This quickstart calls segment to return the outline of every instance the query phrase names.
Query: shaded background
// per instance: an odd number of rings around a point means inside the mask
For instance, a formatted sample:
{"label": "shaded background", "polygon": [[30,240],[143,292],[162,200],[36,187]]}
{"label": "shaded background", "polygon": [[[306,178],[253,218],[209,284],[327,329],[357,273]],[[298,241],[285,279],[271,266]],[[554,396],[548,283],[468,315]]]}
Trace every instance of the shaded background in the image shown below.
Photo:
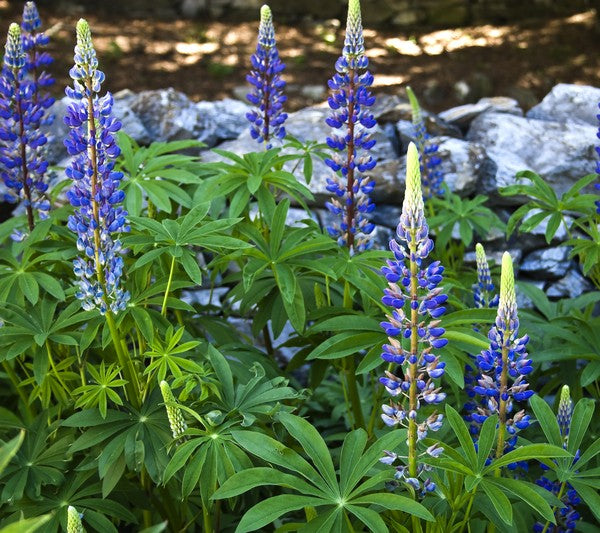
{"label": "shaded background", "polygon": [[[367,52],[375,78],[375,92],[400,93],[406,83],[413,86],[425,107],[435,111],[488,96],[514,96],[526,110],[537,102],[558,82],[577,83],[600,86],[600,32],[597,13],[599,0],[362,0]],[[74,26],[79,16],[89,19],[101,66],[107,76],[105,88],[114,92],[126,88],[136,91],[173,86],[197,100],[212,100],[229,96],[243,97],[246,91],[244,78],[256,41],[257,18],[261,0],[146,0],[94,1],[38,0],[44,26],[51,35],[50,51],[56,59],[52,72],[58,80],[54,91],[58,97],[67,83],[74,42]],[[287,67],[285,71],[291,110],[323,100],[326,95],[326,84],[342,46],[346,2],[339,0],[272,0],[279,50]],[[20,18],[24,1],[0,0],[0,30],[4,36],[9,23]]]}

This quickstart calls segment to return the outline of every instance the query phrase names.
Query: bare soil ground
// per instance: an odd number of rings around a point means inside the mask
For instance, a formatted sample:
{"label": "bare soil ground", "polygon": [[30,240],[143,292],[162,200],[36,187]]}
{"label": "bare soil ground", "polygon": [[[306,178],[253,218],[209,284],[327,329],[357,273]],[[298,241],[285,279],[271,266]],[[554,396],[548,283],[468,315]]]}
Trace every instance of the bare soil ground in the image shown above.
{"label": "bare soil ground", "polygon": [[[411,33],[365,29],[365,40],[377,91],[399,93],[407,83],[413,87],[428,109],[440,110],[485,96],[506,95],[516,97],[526,109],[543,97],[558,81],[600,86],[600,32],[597,14],[591,10],[565,18],[530,21],[516,25],[488,25],[442,30],[416,30]],[[75,23],[80,16],[86,17],[91,25],[101,66],[107,77],[105,88],[114,92],[127,87],[135,91],[173,86],[197,100],[212,100],[234,95],[242,97],[250,55],[255,48],[257,23],[233,23],[181,20],[167,21],[100,17],[92,12],[54,13],[44,9],[39,2],[44,25],[51,34],[50,51],[56,59],[52,71],[57,79],[55,91],[58,97],[69,80],[68,71],[71,66]],[[290,88],[290,108],[295,109],[324,99],[326,84],[343,43],[343,25],[331,21],[297,26],[275,25],[281,57],[286,63],[285,78]],[[0,30],[4,36],[10,21],[20,19],[21,2],[0,0]]]}

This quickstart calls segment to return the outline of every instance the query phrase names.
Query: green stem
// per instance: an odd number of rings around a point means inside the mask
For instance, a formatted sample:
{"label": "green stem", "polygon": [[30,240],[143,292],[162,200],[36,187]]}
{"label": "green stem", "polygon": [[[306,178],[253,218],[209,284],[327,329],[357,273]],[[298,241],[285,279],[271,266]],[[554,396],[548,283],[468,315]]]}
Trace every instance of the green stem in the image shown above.
{"label": "green stem", "polygon": [[357,384],[355,363],[353,354],[345,358],[347,365],[346,363],[345,373],[349,396],[355,423],[355,429],[360,428],[365,428],[365,422]]}
{"label": "green stem", "polygon": [[460,525],[460,533],[464,533],[463,532],[468,522],[473,504],[475,495],[474,492],[470,494],[469,503],[468,503],[466,511],[463,519]]}
{"label": "green stem", "polygon": [[141,405],[139,395],[140,387],[138,377],[132,361],[128,353],[123,347],[114,318],[111,311],[107,310],[105,314],[106,320],[108,325],[119,364],[126,380],[125,388],[129,402],[133,405],[135,409],[139,409]]}
{"label": "green stem", "polygon": [[30,406],[27,400],[27,398],[23,390],[19,385],[19,379],[16,373],[7,360],[2,362],[3,367],[22,402],[27,416],[29,420],[33,420],[33,414]]}
{"label": "green stem", "polygon": [[70,389],[66,386],[59,373],[54,363],[49,343],[47,340],[45,344],[49,363],[57,380],[63,388],[67,394],[70,392]]}
{"label": "green stem", "polygon": [[[418,437],[416,420],[410,416],[411,412],[416,414],[418,405],[417,398],[417,379],[418,363],[409,364],[408,370],[410,383],[409,394],[409,417],[408,440],[409,450],[408,457],[409,475],[413,478],[417,478],[417,441]],[[411,307],[411,354],[416,357],[418,350],[418,310]],[[411,276],[410,281],[410,285],[411,301],[416,301],[418,296],[418,266],[416,262],[411,260],[410,265]],[[410,256],[414,258],[416,251],[416,231],[411,231]]]}
{"label": "green stem", "polygon": [[203,515],[203,533],[212,533],[213,531],[211,517],[209,510],[203,505],[202,509]]}
{"label": "green stem", "polygon": [[[562,482],[559,492],[557,495],[558,500],[559,499],[560,501],[564,493],[566,486],[566,482]],[[546,521],[544,528],[541,533],[546,533],[550,525],[550,521]],[[552,509],[553,514],[556,516],[555,514],[557,509],[555,505]]]}
{"label": "green stem", "polygon": [[162,306],[161,313],[162,316],[166,316],[167,308],[167,302],[172,282],[174,272],[175,264],[175,258],[173,255],[171,262],[169,275]]}
{"label": "green stem", "polygon": [[[500,378],[499,405],[499,427],[497,443],[495,456],[497,460],[503,455],[504,451],[506,424],[506,417],[507,401],[502,399],[507,389],[508,381],[508,348],[504,345],[502,348],[502,372]],[[499,468],[495,470],[495,477],[500,477],[501,473]]]}

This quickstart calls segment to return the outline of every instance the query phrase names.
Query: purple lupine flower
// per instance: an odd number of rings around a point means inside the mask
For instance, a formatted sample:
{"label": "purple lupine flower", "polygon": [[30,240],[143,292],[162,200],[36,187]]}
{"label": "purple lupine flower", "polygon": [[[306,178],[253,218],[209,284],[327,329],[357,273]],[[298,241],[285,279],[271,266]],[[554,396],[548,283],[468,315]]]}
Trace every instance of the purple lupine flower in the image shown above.
{"label": "purple lupine flower", "polygon": [[46,144],[47,139],[40,128],[44,115],[44,107],[34,99],[35,85],[27,76],[27,56],[23,48],[20,26],[14,23],[9,28],[5,51],[3,69],[0,78],[0,121],[0,175],[9,192],[5,194],[4,200],[13,203],[21,201],[26,209],[28,226],[30,231],[34,228],[34,209],[38,212],[40,218],[45,218],[50,208],[50,204],[45,195],[48,186],[44,178],[49,164],[45,159],[42,147]]}
{"label": "purple lupine flower", "polygon": [[[49,38],[40,30],[42,23],[35,3],[31,1],[25,4],[21,26],[23,47],[26,57],[26,63],[25,68],[31,81],[34,85],[32,101],[39,104],[43,110],[49,109],[55,100],[45,91],[55,83],[54,78],[44,70],[53,63],[53,59],[49,53],[43,49],[49,44]],[[54,116],[46,112],[40,123],[48,125],[53,122]]]}
{"label": "purple lupine flower", "polygon": [[114,235],[129,230],[126,219],[127,214],[121,205],[125,195],[119,187],[123,174],[114,170],[115,160],[120,152],[114,136],[122,124],[111,116],[113,97],[109,92],[101,98],[98,94],[105,76],[98,68],[98,63],[88,23],[81,18],[77,25],[77,43],[74,56],[75,64],[69,72],[74,81],[73,88],[67,87],[65,93],[73,102],[69,105],[64,121],[71,129],[69,136],[64,143],[70,155],[75,156],[65,172],[73,181],[73,188],[66,194],[76,211],[69,218],[68,227],[77,234],[77,248],[83,254],[74,261],[74,272],[78,280],[79,290],[76,295],[82,302],[82,307],[87,310],[98,308],[103,315],[109,308],[114,314],[125,308],[130,294],[119,287],[123,266],[121,243]]}
{"label": "purple lupine flower", "polygon": [[[475,308],[493,308],[498,306],[499,295],[494,293],[495,287],[492,280],[488,263],[484,248],[480,243],[476,243],[477,284],[473,288],[473,292]],[[469,399],[465,404],[464,407],[466,413],[464,418],[469,424],[469,429],[475,440],[479,434],[480,424],[474,420],[472,414],[478,409],[478,403],[474,400],[475,396],[474,388],[481,376],[477,371],[477,366],[475,357],[469,353],[470,363],[466,363],[464,377],[465,387],[465,391]],[[474,327],[475,331],[479,331],[478,327]]]}
{"label": "purple lupine flower", "polygon": [[376,183],[368,174],[375,166],[377,162],[368,152],[376,143],[369,130],[376,126],[376,121],[369,109],[376,101],[369,89],[373,82],[373,75],[367,70],[368,60],[365,53],[359,0],[349,0],[347,24],[343,52],[336,62],[336,73],[328,83],[331,93],[327,101],[332,112],[325,122],[335,130],[327,139],[327,143],[334,152],[325,162],[336,174],[327,179],[327,190],[335,196],[325,206],[340,220],[327,228],[330,235],[336,238],[340,246],[346,246],[352,251],[361,251],[370,247],[369,237],[375,226],[367,220],[367,215],[376,208],[369,197]]}
{"label": "purple lupine flower", "polygon": [[512,260],[509,253],[505,251],[502,260],[501,282],[499,304],[495,324],[490,330],[488,336],[490,343],[489,348],[481,352],[477,357],[477,363],[480,376],[473,390],[479,396],[482,403],[472,415],[473,420],[481,425],[491,414],[498,413],[501,435],[505,439],[499,439],[499,445],[496,451],[497,458],[506,452],[506,442],[510,450],[516,442],[517,432],[528,427],[531,419],[523,409],[513,414],[516,404],[527,401],[535,392],[528,390],[526,377],[533,369],[525,347],[529,340],[529,336],[518,337],[519,327]]}
{"label": "purple lupine flower", "polygon": [[418,100],[410,87],[406,87],[406,91],[411,105],[413,125],[416,143],[420,156],[420,164],[422,179],[423,196],[426,200],[434,196],[443,196],[443,191],[444,176],[440,166],[442,161],[438,154],[439,146],[431,141],[431,136],[427,131]]}
{"label": "purple lupine flower", "polygon": [[259,28],[256,52],[251,56],[252,70],[246,79],[253,87],[252,93],[247,94],[247,98],[256,108],[245,116],[251,122],[250,129],[251,137],[261,143],[265,142],[267,149],[271,147],[272,138],[282,139],[286,134],[284,123],[288,116],[283,110],[283,105],[287,98],[283,93],[285,84],[280,75],[285,67],[284,63],[280,60],[277,48],[271,10],[268,5],[262,5],[260,12],[261,18]]}
{"label": "purple lupine flower", "polygon": [[[545,476],[543,476],[535,482],[540,486],[551,492],[556,496],[561,495],[560,499],[565,506],[560,509],[556,509],[555,514],[556,524],[536,522],[533,527],[533,531],[537,533],[545,532],[548,533],[570,533],[575,531],[576,523],[580,519],[580,515],[575,508],[581,501],[577,493],[570,484],[566,483],[563,488],[563,483],[557,480],[553,481]],[[567,449],[573,410],[573,403],[570,396],[570,390],[568,386],[563,385],[561,392],[557,416],[557,420],[563,440],[563,447]],[[577,450],[574,461],[577,461],[579,457],[579,450]],[[544,469],[549,468],[542,465]]]}
{"label": "purple lupine flower", "polygon": [[[394,260],[388,260],[382,271],[388,283],[382,302],[393,310],[381,324],[389,339],[389,343],[383,346],[382,359],[389,364],[385,376],[379,379],[392,398],[389,403],[382,406],[384,423],[389,426],[407,426],[409,446],[408,469],[403,466],[397,468],[396,477],[410,483],[427,467],[417,463],[417,442],[425,438],[429,430],[436,431],[441,428],[443,416],[435,412],[425,417],[418,416],[421,404],[437,405],[445,399],[445,395],[435,381],[444,374],[445,365],[434,352],[447,344],[447,340],[441,337],[445,332],[438,319],[445,311],[444,305],[448,298],[439,286],[444,269],[437,260],[425,267],[423,263],[433,248],[423,210],[424,206],[420,180],[419,155],[415,145],[410,143],[407,155],[407,168],[406,189],[400,222],[397,228],[397,240],[390,241],[390,249],[394,255]],[[442,452],[436,447],[430,448],[424,452],[436,457]],[[431,490],[431,481],[426,481],[423,487],[424,492]]]}

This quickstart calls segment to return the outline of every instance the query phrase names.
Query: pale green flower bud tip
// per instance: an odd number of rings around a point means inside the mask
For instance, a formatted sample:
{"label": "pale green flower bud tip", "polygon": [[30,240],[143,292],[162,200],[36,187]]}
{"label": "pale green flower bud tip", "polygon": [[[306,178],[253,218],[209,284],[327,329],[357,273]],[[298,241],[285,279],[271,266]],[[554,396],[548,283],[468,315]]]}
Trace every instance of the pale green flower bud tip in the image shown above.
{"label": "pale green flower bud tip", "polygon": [[411,108],[413,123],[417,123],[421,122],[421,116],[422,114],[419,102],[414,92],[410,86],[406,86],[406,91],[409,101]]}
{"label": "pale green flower bud tip", "polygon": [[500,301],[499,308],[506,309],[510,307],[516,306],[516,298],[515,291],[514,274],[512,258],[508,252],[504,252],[502,259],[500,295]]}
{"label": "pale green flower bud tip", "polygon": [[86,19],[81,18],[77,23],[76,28],[76,33],[78,44],[83,45],[91,45],[92,40],[91,37],[91,32],[90,27]]}
{"label": "pale green flower bud tip", "polygon": [[261,7],[260,12],[261,22],[266,23],[270,22],[272,18],[272,14],[271,10],[269,6],[265,4]]}
{"label": "pale green flower bud tip", "polygon": [[12,40],[20,39],[21,35],[21,31],[20,27],[16,22],[15,24],[14,22],[10,24],[8,32],[9,39],[14,39]]}
{"label": "pale green flower bud tip", "polygon": [[568,404],[570,401],[570,389],[568,385],[563,385],[562,389],[561,390],[560,403],[563,404]]}
{"label": "pale green flower bud tip", "polygon": [[349,0],[348,9],[348,19],[353,21],[355,23],[361,19],[361,11],[360,0]]}
{"label": "pale green flower bud tip", "polygon": [[83,525],[82,524],[80,515],[76,509],[76,508],[72,506],[68,506],[67,513],[67,533],[84,533]]}
{"label": "pale green flower bud tip", "polygon": [[476,243],[475,249],[477,258],[485,258],[485,252],[483,247],[481,243]]}
{"label": "pale green flower bud tip", "polygon": [[161,393],[165,402],[174,402],[175,400],[174,396],[172,392],[168,383],[164,380],[163,379],[160,383],[160,387]]}
{"label": "pale green flower bud tip", "polygon": [[187,429],[187,424],[186,424],[180,409],[176,406],[168,405],[171,403],[176,403],[176,400],[167,382],[163,380],[160,383],[160,389],[164,401],[171,430],[174,439],[179,439]]}

